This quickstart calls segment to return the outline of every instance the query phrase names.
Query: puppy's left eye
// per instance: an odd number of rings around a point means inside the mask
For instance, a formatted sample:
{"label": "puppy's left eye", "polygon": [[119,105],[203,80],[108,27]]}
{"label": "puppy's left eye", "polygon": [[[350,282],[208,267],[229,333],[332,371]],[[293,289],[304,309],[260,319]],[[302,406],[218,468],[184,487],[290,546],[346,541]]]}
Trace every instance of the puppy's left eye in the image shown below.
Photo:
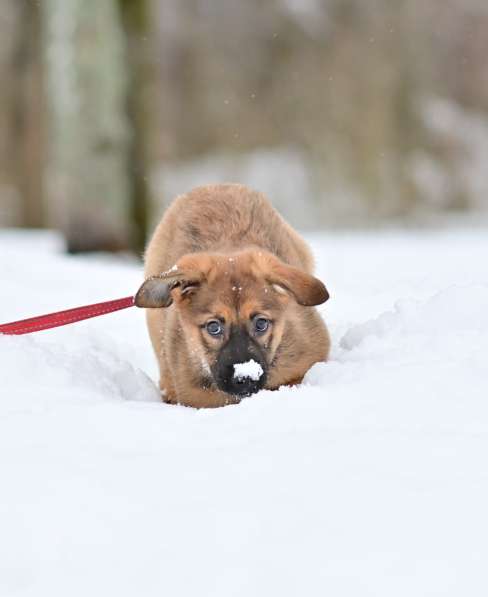
{"label": "puppy's left eye", "polygon": [[268,329],[270,324],[269,320],[263,317],[257,317],[254,321],[254,328],[256,333],[260,334],[264,334]]}

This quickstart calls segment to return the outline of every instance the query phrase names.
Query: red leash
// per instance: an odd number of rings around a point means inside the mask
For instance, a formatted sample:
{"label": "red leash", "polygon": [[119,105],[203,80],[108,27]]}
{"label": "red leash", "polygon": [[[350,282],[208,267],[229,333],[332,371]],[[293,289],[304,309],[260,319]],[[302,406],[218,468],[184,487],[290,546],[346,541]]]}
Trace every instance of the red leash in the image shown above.
{"label": "red leash", "polygon": [[104,302],[72,309],[23,320],[6,324],[0,325],[0,334],[15,335],[27,334],[66,325],[87,319],[96,317],[134,306],[134,297],[127,297],[121,299]]}

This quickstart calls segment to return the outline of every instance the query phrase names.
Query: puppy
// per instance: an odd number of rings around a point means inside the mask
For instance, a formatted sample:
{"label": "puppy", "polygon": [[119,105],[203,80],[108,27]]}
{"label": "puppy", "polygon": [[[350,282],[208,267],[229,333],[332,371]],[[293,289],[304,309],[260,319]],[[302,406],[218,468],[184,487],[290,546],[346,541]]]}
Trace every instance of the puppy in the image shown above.
{"label": "puppy", "polygon": [[281,217],[262,194],[238,184],[224,184],[197,188],[175,200],[166,212],[155,232],[146,252],[146,280],[136,295],[136,305],[147,309],[148,331],[160,366],[160,386],[164,401],[195,407],[217,407],[237,402],[261,389],[276,389],[283,385],[297,385],[314,363],[327,360],[330,346],[329,334],[322,319],[313,307],[326,301],[330,297],[323,283],[312,276],[313,259],[305,242]]}

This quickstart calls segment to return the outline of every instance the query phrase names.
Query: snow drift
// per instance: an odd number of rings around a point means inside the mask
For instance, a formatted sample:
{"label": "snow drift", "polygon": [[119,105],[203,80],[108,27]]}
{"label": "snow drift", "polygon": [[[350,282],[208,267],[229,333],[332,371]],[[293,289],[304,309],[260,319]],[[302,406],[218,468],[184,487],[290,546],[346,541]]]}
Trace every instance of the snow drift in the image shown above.
{"label": "snow drift", "polygon": [[[334,336],[331,362],[314,366],[300,387],[258,394],[236,406],[204,412],[159,403],[155,365],[146,335],[143,312],[133,309],[61,329],[24,337],[0,337],[0,596],[108,595],[317,596],[486,595],[488,477],[485,464],[488,447],[488,267],[488,238],[483,231],[368,235],[333,235],[312,238],[321,277],[331,290],[332,300],[321,308]],[[140,265],[103,256],[88,258],[62,256],[55,236],[0,232],[0,320],[5,321],[129,294],[137,289],[142,277]]]}

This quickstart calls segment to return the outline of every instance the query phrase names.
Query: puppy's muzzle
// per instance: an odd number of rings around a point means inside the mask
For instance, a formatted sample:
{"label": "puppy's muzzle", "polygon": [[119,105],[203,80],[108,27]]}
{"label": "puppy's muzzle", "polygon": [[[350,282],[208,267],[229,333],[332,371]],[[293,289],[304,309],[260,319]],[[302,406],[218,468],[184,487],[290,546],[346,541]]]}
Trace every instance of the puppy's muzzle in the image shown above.
{"label": "puppy's muzzle", "polygon": [[[265,387],[267,378],[267,367],[265,358],[261,349],[248,334],[245,330],[237,330],[232,332],[228,342],[221,350],[214,373],[214,378],[219,389],[228,394],[241,398],[252,395]],[[249,372],[246,371],[246,366],[251,362],[251,368]],[[239,367],[243,367],[242,371]]]}

